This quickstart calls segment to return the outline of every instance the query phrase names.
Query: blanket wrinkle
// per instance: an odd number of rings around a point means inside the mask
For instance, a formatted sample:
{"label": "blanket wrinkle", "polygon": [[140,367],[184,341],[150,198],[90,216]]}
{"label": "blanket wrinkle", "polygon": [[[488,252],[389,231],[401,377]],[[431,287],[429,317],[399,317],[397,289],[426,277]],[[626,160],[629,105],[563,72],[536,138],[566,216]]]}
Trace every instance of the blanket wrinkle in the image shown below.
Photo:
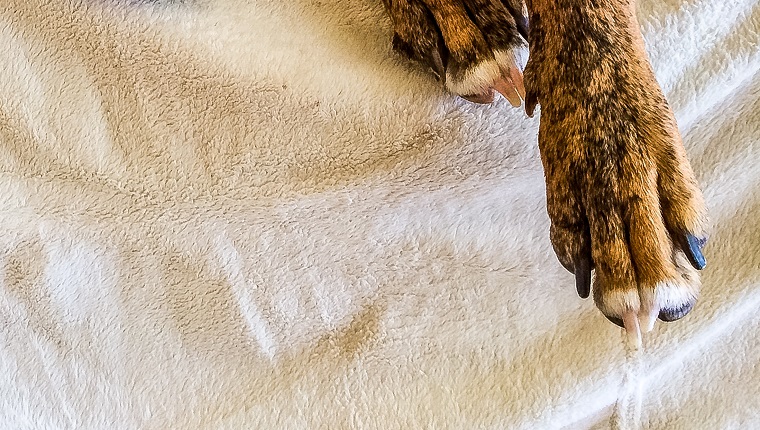
{"label": "blanket wrinkle", "polygon": [[[572,277],[551,252],[537,139],[538,122],[500,100],[491,106],[476,106],[448,96],[428,73],[391,52],[391,28],[379,0],[195,0],[5,0],[0,7],[0,324],[0,428],[17,429],[487,429],[607,429],[626,387],[623,383],[630,366],[618,330],[575,294]],[[682,322],[657,325],[639,359],[640,429],[743,429],[760,427],[756,399],[760,397],[760,224],[755,220],[760,207],[760,101],[760,8],[756,0],[638,0],[638,14],[653,67],[678,118],[687,151],[704,192],[713,222],[700,303]]]}

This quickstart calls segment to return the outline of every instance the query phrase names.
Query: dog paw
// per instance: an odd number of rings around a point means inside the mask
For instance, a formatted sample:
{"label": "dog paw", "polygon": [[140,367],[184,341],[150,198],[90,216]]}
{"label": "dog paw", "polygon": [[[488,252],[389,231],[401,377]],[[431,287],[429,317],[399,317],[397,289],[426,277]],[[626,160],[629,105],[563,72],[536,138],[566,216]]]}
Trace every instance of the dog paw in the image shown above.
{"label": "dog paw", "polygon": [[527,13],[521,0],[383,0],[394,27],[393,46],[396,51],[431,68],[438,78],[443,81],[449,91],[475,103],[492,103],[496,93],[500,93],[514,106],[519,106],[525,95],[522,72],[515,54],[516,49],[526,44],[527,32]]}
{"label": "dog paw", "polygon": [[593,295],[596,306],[609,320],[623,327],[640,343],[640,331],[651,331],[656,320],[674,321],[686,315],[696,303],[700,288],[698,271],[706,266],[702,250],[706,240],[707,217],[702,196],[685,153],[675,120],[649,65],[640,40],[624,30],[595,34],[588,31],[554,39],[542,31],[540,17],[531,17],[531,55],[525,71],[527,89],[526,108],[530,115],[537,102],[541,105],[539,147],[546,178],[547,208],[551,222],[550,238],[560,263],[575,275],[577,292],[583,297],[590,295],[593,269]]}

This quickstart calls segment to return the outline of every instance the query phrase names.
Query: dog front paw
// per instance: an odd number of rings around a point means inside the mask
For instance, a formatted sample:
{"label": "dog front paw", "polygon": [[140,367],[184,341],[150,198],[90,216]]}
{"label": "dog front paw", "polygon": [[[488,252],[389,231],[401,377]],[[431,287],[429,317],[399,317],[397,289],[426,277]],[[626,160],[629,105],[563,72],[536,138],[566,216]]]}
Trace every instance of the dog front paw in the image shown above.
{"label": "dog front paw", "polygon": [[393,47],[396,51],[431,68],[439,79],[444,81],[448,90],[470,101],[478,103],[492,103],[497,92],[503,95],[513,106],[519,106],[525,95],[522,73],[514,50],[526,45],[527,29],[527,13],[521,0],[383,0],[394,27]]}
{"label": "dog front paw", "polygon": [[548,212],[551,220],[551,240],[561,264],[575,275],[578,293],[583,297],[589,296],[593,271],[593,295],[596,305],[606,317],[626,330],[640,342],[640,330],[651,331],[656,320],[673,321],[683,317],[692,309],[699,295],[700,283],[698,272],[706,265],[702,250],[706,240],[707,217],[702,196],[686,156],[675,120],[649,65],[641,43],[631,33],[631,27],[614,28],[614,23],[607,24],[608,33],[596,34],[587,30],[559,37],[543,31],[540,16],[531,16],[531,57],[526,68],[527,106],[529,114],[538,102],[541,106],[539,144],[546,180]]}

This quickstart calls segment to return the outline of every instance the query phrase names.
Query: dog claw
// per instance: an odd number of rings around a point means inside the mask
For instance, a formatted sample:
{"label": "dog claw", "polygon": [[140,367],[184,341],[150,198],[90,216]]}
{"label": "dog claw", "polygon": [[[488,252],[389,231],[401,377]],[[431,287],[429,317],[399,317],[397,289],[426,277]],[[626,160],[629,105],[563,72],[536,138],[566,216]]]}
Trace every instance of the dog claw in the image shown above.
{"label": "dog claw", "polygon": [[538,104],[538,102],[536,94],[532,92],[526,94],[525,103],[525,110],[528,117],[533,118],[535,109]]}
{"label": "dog claw", "polygon": [[511,81],[507,81],[505,78],[501,77],[494,84],[494,89],[505,97],[510,103],[514,107],[519,107],[521,104],[521,100],[520,95],[515,85]]}
{"label": "dog claw", "polygon": [[588,258],[583,257],[577,264],[575,270],[576,289],[579,296],[584,299],[588,297],[590,293],[591,277],[591,265]]}
{"label": "dog claw", "polygon": [[441,81],[445,83],[446,78],[445,67],[441,50],[439,45],[439,47],[432,49],[429,55],[430,59],[430,66],[436,76],[437,80]]}
{"label": "dog claw", "polygon": [[680,236],[679,239],[680,245],[687,258],[693,267],[698,270],[702,270],[706,265],[706,261],[701,249],[704,245],[707,239],[700,239],[689,233]]}
{"label": "dog claw", "polygon": [[521,103],[520,89],[513,84],[508,78],[500,77],[487,92],[480,94],[461,95],[462,98],[471,102],[481,104],[489,104],[493,102],[495,97],[494,90],[506,98],[513,107],[519,107]]}
{"label": "dog claw", "polygon": [[514,87],[521,99],[525,100],[526,96],[526,90],[522,74],[516,64],[509,68],[509,77],[513,83]]}
{"label": "dog claw", "polygon": [[622,319],[624,328],[626,332],[629,343],[636,349],[640,349],[642,344],[642,339],[641,330],[638,317],[636,313],[630,310],[625,312]]}
{"label": "dog claw", "polygon": [[642,329],[644,333],[648,333],[652,331],[659,314],[659,308],[655,306],[649,306],[641,310],[639,315],[639,319],[643,326]]}
{"label": "dog claw", "polygon": [[641,329],[640,329],[638,317],[634,311],[626,311],[622,319],[615,317],[605,315],[608,320],[625,330],[627,338],[631,345],[638,349],[641,347],[642,343]]}

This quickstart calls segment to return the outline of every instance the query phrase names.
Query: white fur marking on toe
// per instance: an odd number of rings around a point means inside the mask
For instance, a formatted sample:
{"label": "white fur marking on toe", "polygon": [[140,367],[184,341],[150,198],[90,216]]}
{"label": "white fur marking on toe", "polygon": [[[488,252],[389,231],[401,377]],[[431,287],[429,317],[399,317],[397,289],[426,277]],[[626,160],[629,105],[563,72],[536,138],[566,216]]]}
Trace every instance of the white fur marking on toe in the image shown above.
{"label": "white fur marking on toe", "polygon": [[685,304],[693,302],[697,297],[695,293],[695,289],[682,281],[676,280],[670,280],[657,283],[655,291],[655,302],[659,309],[668,309],[679,308]]}
{"label": "white fur marking on toe", "polygon": [[506,51],[498,50],[494,52],[494,55],[497,63],[501,68],[506,69],[510,67],[515,66],[522,69],[520,62],[516,55],[511,51]]}
{"label": "white fur marking on toe", "polygon": [[464,95],[482,94],[491,89],[501,74],[500,68],[498,64],[495,60],[487,60],[480,63],[464,72],[462,77],[458,79],[454,77],[447,71],[446,82],[447,88],[455,94]]}
{"label": "white fur marking on toe", "polygon": [[508,51],[502,50],[498,50],[494,51],[494,55],[498,64],[503,67],[513,62],[514,62],[521,71],[524,71],[527,63],[528,57],[528,52],[527,48],[517,48]]}
{"label": "white fur marking on toe", "polygon": [[638,312],[640,308],[640,300],[638,292],[639,291],[634,290],[630,291],[616,291],[605,294],[601,303],[597,302],[598,307],[605,315],[622,317],[626,311]]}

